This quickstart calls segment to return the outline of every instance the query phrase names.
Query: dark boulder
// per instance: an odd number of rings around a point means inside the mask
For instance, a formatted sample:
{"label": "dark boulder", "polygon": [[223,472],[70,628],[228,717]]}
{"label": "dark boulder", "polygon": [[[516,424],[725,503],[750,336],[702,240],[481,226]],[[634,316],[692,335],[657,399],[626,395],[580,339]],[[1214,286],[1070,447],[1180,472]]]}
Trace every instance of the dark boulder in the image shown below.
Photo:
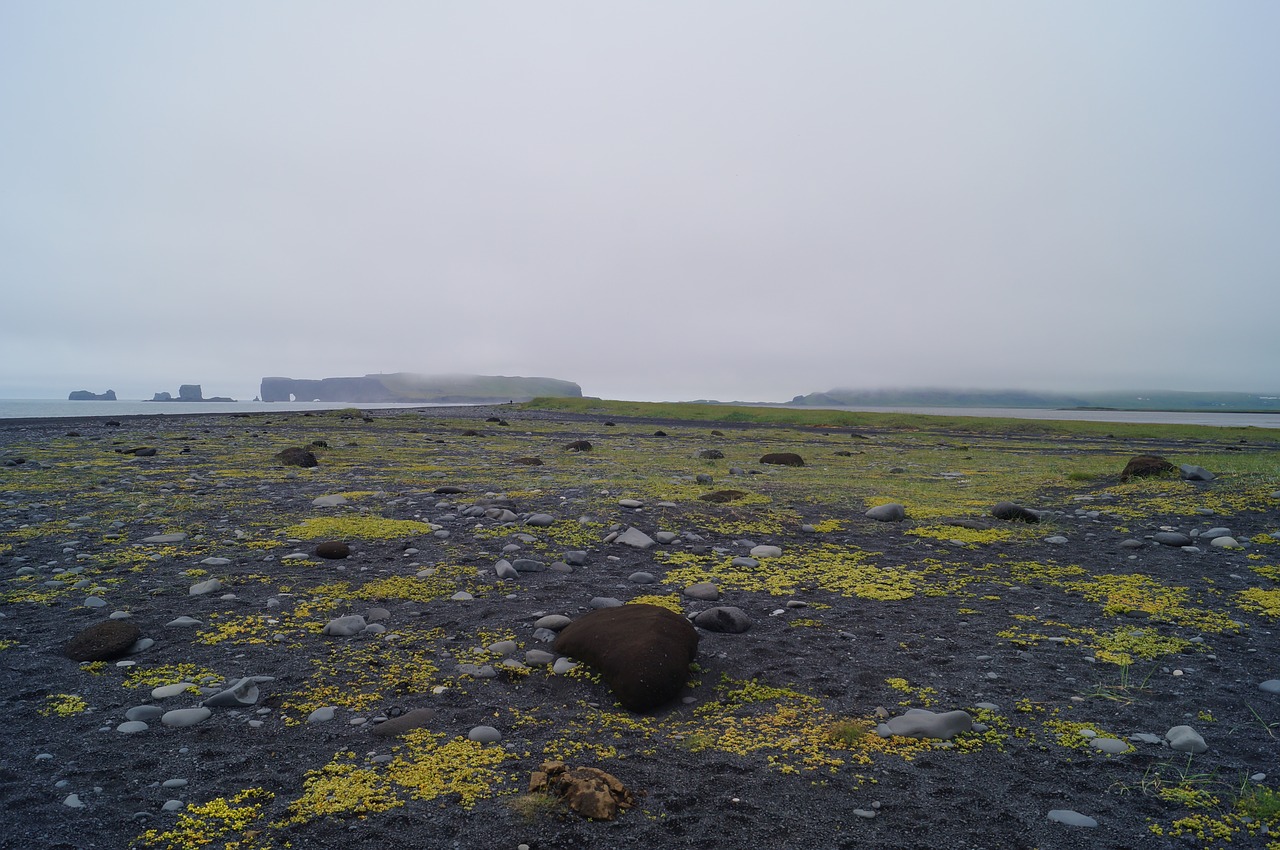
{"label": "dark boulder", "polygon": [[788,452],[782,452],[778,453],[770,453],[765,455],[760,459],[760,463],[798,467],[803,467],[805,464],[800,455]]}
{"label": "dark boulder", "polygon": [[662,430],[658,430],[653,433],[653,436],[658,437],[664,437],[668,436],[667,432]]}
{"label": "dark boulder", "polygon": [[311,468],[319,465],[314,453],[305,448],[289,447],[274,455],[275,459],[285,466],[296,466],[304,468]]}
{"label": "dark boulder", "polygon": [[1040,523],[1040,516],[1036,512],[1011,502],[1004,501],[996,504],[991,510],[991,515],[999,519],[1010,521],[1016,521],[1028,523]]}
{"label": "dark boulder", "polygon": [[652,710],[674,699],[681,691],[689,677],[689,665],[696,657],[699,635],[684,617],[666,608],[645,604],[627,604],[621,606],[598,609],[580,617],[562,630],[555,641],[555,651],[579,660],[599,672],[620,703],[630,711],[641,712]]}
{"label": "dark boulder", "polygon": [[344,559],[350,556],[350,548],[347,543],[339,541],[326,541],[319,544],[315,547],[314,554],[319,557],[327,559]]}
{"label": "dark boulder", "polygon": [[1121,481],[1124,482],[1136,477],[1150,477],[1170,475],[1177,472],[1177,467],[1162,457],[1151,455],[1140,455],[1132,458],[1126,465],[1121,474]]}
{"label": "dark boulder", "polygon": [[81,630],[63,647],[63,654],[71,660],[80,662],[103,661],[119,657],[128,652],[141,636],[139,628],[131,623],[121,620],[106,620]]}
{"label": "dark boulder", "polygon": [[588,452],[592,451],[593,447],[589,441],[583,440],[579,440],[568,444],[563,448],[567,451],[580,452]]}
{"label": "dark boulder", "polygon": [[731,489],[726,489],[704,494],[698,497],[701,500],[716,503],[726,503],[738,500],[744,498],[750,494],[743,491]]}
{"label": "dark boulder", "polygon": [[725,456],[723,452],[717,449],[707,449],[699,452],[698,457],[702,459],[707,459],[712,460],[719,459],[723,459]]}

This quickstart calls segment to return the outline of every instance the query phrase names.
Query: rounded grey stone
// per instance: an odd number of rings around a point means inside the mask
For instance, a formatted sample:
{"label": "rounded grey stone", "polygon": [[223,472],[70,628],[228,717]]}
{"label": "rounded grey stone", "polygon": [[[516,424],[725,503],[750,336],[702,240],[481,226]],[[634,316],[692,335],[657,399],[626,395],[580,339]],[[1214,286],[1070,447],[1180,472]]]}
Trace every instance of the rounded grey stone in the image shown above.
{"label": "rounded grey stone", "polygon": [[543,628],[558,631],[566,627],[571,623],[571,619],[567,616],[556,614],[551,614],[539,618],[534,624],[535,628]]}
{"label": "rounded grey stone", "polygon": [[1164,736],[1172,749],[1182,752],[1197,754],[1206,752],[1208,748],[1203,738],[1189,726],[1182,725],[1171,728]]}
{"label": "rounded grey stone", "polygon": [[720,592],[715,584],[708,582],[700,582],[689,586],[683,590],[683,595],[689,598],[705,601],[717,601],[720,597]]}
{"label": "rounded grey stone", "polygon": [[1275,694],[1280,694],[1280,679],[1272,679],[1260,683],[1259,689],[1265,692]]}
{"label": "rounded grey stone", "polygon": [[561,657],[556,659],[552,669],[555,674],[563,675],[578,667],[578,663],[566,657]]}
{"label": "rounded grey stone", "polygon": [[1091,746],[1105,753],[1112,754],[1118,754],[1126,752],[1130,749],[1130,745],[1126,742],[1120,739],[1105,737],[1096,737],[1090,740]]}
{"label": "rounded grey stone", "polygon": [[206,594],[223,589],[223,584],[218,578],[213,578],[193,585],[189,589],[189,595],[193,596]]}
{"label": "rounded grey stone", "polygon": [[116,727],[117,732],[125,734],[135,734],[147,731],[150,727],[147,723],[140,720],[131,720],[123,723]]}
{"label": "rounded grey stone", "polygon": [[172,727],[183,727],[195,725],[202,722],[210,717],[212,713],[208,708],[198,707],[197,708],[177,709],[166,712],[161,718],[161,724]]}
{"label": "rounded grey stone", "polygon": [[322,630],[323,635],[338,636],[351,636],[359,633],[364,630],[367,624],[363,616],[353,614],[333,619]]}
{"label": "rounded grey stone", "polygon": [[495,654],[502,656],[506,656],[515,652],[519,648],[514,640],[503,640],[491,644],[486,647],[486,650]]}
{"label": "rounded grey stone", "polygon": [[1153,535],[1154,542],[1173,547],[1181,547],[1191,545],[1192,539],[1187,535],[1180,532],[1159,532]]}
{"label": "rounded grey stone", "polygon": [[308,716],[306,722],[311,723],[327,722],[333,720],[336,713],[334,707],[322,707],[314,710]]}
{"label": "rounded grey stone", "polygon": [[898,503],[889,503],[874,507],[865,512],[865,516],[876,521],[887,522],[894,522],[904,520],[906,515],[904,506]]}
{"label": "rounded grey stone", "polygon": [[164,710],[157,706],[151,705],[142,705],[128,709],[125,714],[126,719],[130,721],[146,721],[159,719],[163,715]]}
{"label": "rounded grey stone", "polygon": [[638,584],[651,584],[657,581],[656,577],[651,573],[643,571],[638,571],[629,575],[629,580]]}
{"label": "rounded grey stone", "polygon": [[502,735],[496,728],[489,726],[478,726],[471,729],[467,735],[470,740],[482,743],[496,743],[502,741]]}

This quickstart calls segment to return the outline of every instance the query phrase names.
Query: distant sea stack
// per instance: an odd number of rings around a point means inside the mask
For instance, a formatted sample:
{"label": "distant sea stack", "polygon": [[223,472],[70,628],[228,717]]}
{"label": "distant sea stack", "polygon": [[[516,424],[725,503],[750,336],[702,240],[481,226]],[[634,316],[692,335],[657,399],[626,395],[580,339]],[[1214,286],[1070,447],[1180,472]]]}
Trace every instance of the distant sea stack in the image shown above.
{"label": "distant sea stack", "polygon": [[510,401],[526,401],[539,397],[582,397],[582,390],[576,383],[552,378],[464,375],[428,375],[412,373],[391,373],[352,377],[334,377],[319,379],[298,379],[283,377],[264,377],[261,382],[260,396],[263,402],[311,401],[367,403],[498,403]]}
{"label": "distant sea stack", "polygon": [[68,395],[68,400],[76,401],[80,400],[103,401],[116,401],[117,399],[114,390],[109,389],[101,394],[96,394],[90,391],[82,390],[73,391]]}
{"label": "distant sea stack", "polygon": [[176,398],[167,392],[156,392],[150,401],[159,402],[232,402],[236,400],[226,397],[219,397],[203,398],[201,385],[189,384],[180,385],[179,392]]}

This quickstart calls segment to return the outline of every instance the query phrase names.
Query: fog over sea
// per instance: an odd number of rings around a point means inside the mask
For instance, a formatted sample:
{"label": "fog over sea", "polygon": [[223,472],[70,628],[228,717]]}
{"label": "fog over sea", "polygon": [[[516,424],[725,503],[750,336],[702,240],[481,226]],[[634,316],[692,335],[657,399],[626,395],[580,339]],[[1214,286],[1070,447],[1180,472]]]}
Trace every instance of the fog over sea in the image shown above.
{"label": "fog over sea", "polygon": [[[262,413],[293,411],[319,411],[352,408],[363,410],[461,406],[469,405],[420,403],[269,402],[251,401],[223,402],[187,402],[28,400],[0,399],[0,420],[99,417],[108,418],[139,415]],[[804,406],[798,409],[825,409],[861,412],[907,413],[924,415],[990,417],[1039,420],[1094,421],[1101,422],[1182,424],[1230,427],[1280,428],[1280,413],[1233,413],[1010,408],[934,407],[830,407]]]}

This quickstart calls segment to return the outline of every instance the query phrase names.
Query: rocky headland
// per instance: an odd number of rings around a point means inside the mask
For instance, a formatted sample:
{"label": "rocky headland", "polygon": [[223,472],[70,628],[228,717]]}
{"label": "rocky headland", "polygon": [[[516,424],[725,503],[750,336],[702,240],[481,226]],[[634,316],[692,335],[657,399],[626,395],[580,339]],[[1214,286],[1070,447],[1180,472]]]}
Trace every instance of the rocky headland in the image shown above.
{"label": "rocky headland", "polygon": [[391,373],[354,377],[334,377],[318,379],[298,379],[282,377],[266,377],[261,380],[260,397],[264,402],[305,401],[368,403],[402,402],[407,403],[469,403],[478,404],[528,401],[538,397],[582,397],[581,389],[576,383],[549,378],[467,375],[423,375],[412,373]]}

